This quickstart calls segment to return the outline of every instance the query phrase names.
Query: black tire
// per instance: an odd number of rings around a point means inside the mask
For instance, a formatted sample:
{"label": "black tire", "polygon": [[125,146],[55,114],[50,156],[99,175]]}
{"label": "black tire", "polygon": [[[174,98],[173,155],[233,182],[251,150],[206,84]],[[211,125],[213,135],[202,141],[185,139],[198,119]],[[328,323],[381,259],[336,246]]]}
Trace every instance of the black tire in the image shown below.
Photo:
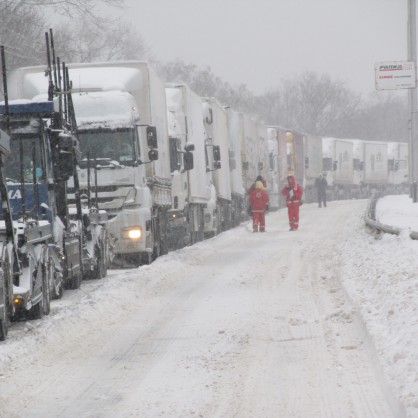
{"label": "black tire", "polygon": [[61,299],[63,295],[64,291],[64,287],[63,278],[61,278],[60,282],[57,287],[55,284],[56,282],[56,277],[58,273],[55,269],[55,264],[54,262],[51,258],[49,261],[49,274],[51,279],[52,277],[51,283],[53,283],[52,290],[50,287],[50,291],[51,299]]}
{"label": "black tire", "polygon": [[43,278],[43,284],[42,288],[43,292],[43,301],[42,306],[44,315],[49,315],[50,313],[50,303],[51,299],[50,288],[51,273],[54,274],[51,271],[51,260],[48,259],[47,264],[42,266]]}
{"label": "black tire", "polygon": [[108,267],[109,258],[108,253],[108,246],[107,242],[103,242],[102,245],[102,249],[101,253],[102,255],[101,259],[102,267],[102,278],[106,277],[108,273],[107,271]]}
{"label": "black tire", "polygon": [[93,270],[91,274],[92,279],[94,279],[98,280],[104,277],[103,266],[104,266],[103,257],[103,253],[101,249],[100,249],[98,245],[95,245],[94,250],[95,251],[94,258],[94,266]]}
{"label": "black tire", "polygon": [[29,318],[33,320],[42,319],[44,314],[43,301],[43,297],[40,302],[31,308],[28,314]]}
{"label": "black tire", "polygon": [[39,303],[32,307],[29,313],[30,319],[42,319],[44,315],[49,315],[50,311],[50,292],[49,283],[50,279],[48,265],[42,264],[41,270],[43,275],[42,280],[42,297]]}
{"label": "black tire", "polygon": [[140,264],[138,265],[148,265],[152,263],[153,259],[153,254],[146,252],[142,252],[144,253],[140,253]]}
{"label": "black tire", "polygon": [[6,325],[7,319],[4,317],[0,319],[0,341],[5,341],[7,336],[8,329],[7,324]]}
{"label": "black tire", "polygon": [[71,289],[75,290],[80,288],[81,282],[81,272],[79,272],[79,273],[71,278],[70,287]]}

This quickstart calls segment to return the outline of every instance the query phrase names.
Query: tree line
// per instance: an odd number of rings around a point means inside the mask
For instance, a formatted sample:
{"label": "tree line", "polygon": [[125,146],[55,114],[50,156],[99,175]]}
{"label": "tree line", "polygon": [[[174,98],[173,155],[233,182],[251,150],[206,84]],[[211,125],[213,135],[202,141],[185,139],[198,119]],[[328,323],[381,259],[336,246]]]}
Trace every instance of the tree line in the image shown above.
{"label": "tree line", "polygon": [[[320,136],[386,141],[407,141],[409,118],[406,96],[389,92],[376,92],[365,98],[351,90],[345,83],[326,74],[306,72],[301,75],[278,80],[277,87],[262,94],[256,94],[250,91],[245,84],[234,85],[223,80],[212,71],[210,66],[202,67],[181,60],[162,62],[155,58],[140,34],[126,22],[96,13],[99,6],[122,7],[124,0],[0,0],[0,44],[6,46],[7,66],[10,70],[21,66],[40,65],[45,63],[45,49],[44,32],[53,27],[55,49],[62,62],[85,62],[119,60],[146,60],[151,62],[164,80],[172,82],[185,82],[201,96],[215,96],[221,102],[239,111],[260,116],[267,125],[276,125]],[[52,21],[45,16],[48,10],[56,12],[57,19]]]}

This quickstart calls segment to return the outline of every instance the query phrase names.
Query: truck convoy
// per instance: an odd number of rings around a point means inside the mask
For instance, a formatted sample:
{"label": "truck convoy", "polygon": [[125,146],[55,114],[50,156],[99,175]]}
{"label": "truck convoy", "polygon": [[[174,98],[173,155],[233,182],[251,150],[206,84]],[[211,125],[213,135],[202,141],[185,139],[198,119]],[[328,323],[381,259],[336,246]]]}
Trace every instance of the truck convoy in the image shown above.
{"label": "truck convoy", "polygon": [[[103,278],[109,264],[125,267],[147,264],[169,250],[183,247],[230,229],[246,219],[245,210],[248,191],[259,174],[266,180],[272,210],[285,207],[280,191],[291,173],[305,188],[304,200],[308,203],[315,200],[314,179],[322,172],[327,178],[331,199],[365,197],[373,189],[408,183],[407,144],[390,145],[378,142],[318,137],[273,125],[268,127],[259,119],[224,106],[215,97],[200,97],[185,84],[164,83],[146,62],[130,61],[61,65],[54,56],[52,64],[49,57],[47,71],[42,66],[19,68],[4,77],[4,102],[0,106],[0,191],[2,204],[0,214],[0,340],[5,338],[10,320],[21,318],[39,318],[49,312],[51,298],[60,297],[64,288],[79,288],[82,278]],[[52,54],[47,41],[48,57]]]}

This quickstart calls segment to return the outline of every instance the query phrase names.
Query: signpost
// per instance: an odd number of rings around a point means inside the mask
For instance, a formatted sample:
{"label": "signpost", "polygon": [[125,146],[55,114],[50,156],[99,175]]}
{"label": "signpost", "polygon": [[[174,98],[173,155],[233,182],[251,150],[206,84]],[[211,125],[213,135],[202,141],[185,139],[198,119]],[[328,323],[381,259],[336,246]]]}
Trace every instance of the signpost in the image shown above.
{"label": "signpost", "polygon": [[416,23],[416,0],[407,0],[408,6],[408,27],[407,31],[408,51],[408,61],[394,61],[375,63],[375,82],[377,91],[378,90],[409,89],[410,127],[409,138],[409,172],[410,194],[415,204],[418,199],[418,111],[417,88],[416,82],[417,78],[417,74]]}
{"label": "signpost", "polygon": [[414,62],[407,61],[403,62],[399,61],[390,61],[386,62],[375,63],[375,84],[377,90],[384,90],[407,89],[416,87],[415,66]]}

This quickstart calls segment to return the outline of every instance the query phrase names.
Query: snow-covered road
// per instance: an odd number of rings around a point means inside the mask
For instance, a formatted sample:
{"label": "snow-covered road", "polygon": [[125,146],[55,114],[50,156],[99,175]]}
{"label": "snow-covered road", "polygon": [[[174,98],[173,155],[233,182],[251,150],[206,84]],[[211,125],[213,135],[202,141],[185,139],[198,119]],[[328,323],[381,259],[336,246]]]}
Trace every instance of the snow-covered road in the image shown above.
{"label": "snow-covered road", "polygon": [[403,413],[385,382],[372,342],[356,308],[352,306],[341,286],[339,275],[342,255],[338,249],[347,225],[362,217],[367,201],[331,202],[327,209],[318,209],[315,204],[302,206],[300,231],[288,232],[286,209],[267,215],[267,233],[252,234],[247,224],[209,240],[160,258],[151,265],[132,270],[111,271],[108,277],[100,281],[83,282],[81,290],[66,292],[62,301],[53,301],[51,315],[41,320],[14,324],[9,333],[9,339],[0,345],[0,417],[36,418],[197,417],[247,418],[305,417],[400,417]]}

